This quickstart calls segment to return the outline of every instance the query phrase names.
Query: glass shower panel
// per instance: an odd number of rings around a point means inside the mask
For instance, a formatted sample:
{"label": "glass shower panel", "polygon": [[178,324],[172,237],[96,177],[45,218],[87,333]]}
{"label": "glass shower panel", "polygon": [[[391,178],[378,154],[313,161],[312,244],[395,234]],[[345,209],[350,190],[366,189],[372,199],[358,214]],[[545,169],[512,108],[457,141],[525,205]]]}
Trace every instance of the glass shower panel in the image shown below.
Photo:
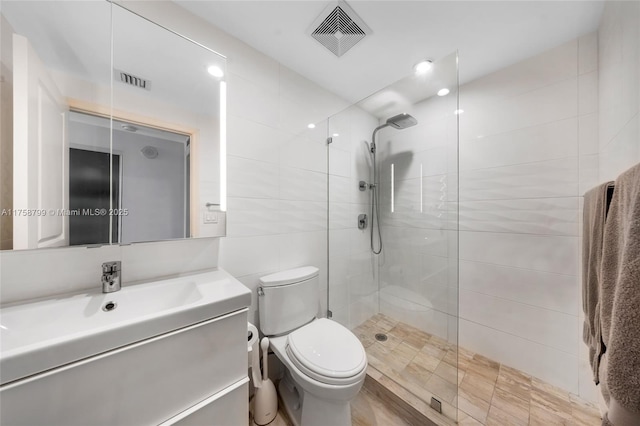
{"label": "glass shower panel", "polygon": [[[329,205],[329,306],[335,319],[350,327],[366,347],[370,367],[376,378],[372,380],[388,392],[414,396],[405,399],[423,407],[413,406],[429,417],[444,415],[450,419],[457,419],[458,293],[458,99],[457,53],[436,61],[430,70],[420,75],[413,74],[381,90],[331,118],[329,122]],[[442,412],[429,408],[433,397]]]}

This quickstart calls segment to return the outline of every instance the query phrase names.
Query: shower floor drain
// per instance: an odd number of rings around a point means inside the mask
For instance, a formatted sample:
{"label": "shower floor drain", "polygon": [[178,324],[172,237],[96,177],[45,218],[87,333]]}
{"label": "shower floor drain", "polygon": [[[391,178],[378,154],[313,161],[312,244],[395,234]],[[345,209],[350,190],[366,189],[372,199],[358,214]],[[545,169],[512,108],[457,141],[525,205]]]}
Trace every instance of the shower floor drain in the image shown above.
{"label": "shower floor drain", "polygon": [[375,334],[375,339],[378,341],[382,342],[387,341],[387,335],[383,333],[379,333]]}

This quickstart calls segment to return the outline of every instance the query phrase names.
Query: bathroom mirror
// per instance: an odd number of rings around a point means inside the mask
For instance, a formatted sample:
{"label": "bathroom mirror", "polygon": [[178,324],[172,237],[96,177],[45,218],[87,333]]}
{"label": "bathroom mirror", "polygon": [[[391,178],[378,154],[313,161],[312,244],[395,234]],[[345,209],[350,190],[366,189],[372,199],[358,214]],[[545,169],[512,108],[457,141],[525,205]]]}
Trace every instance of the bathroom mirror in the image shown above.
{"label": "bathroom mirror", "polygon": [[224,173],[225,70],[225,57],[108,1],[79,2],[9,1],[1,5],[2,120],[0,130],[1,191],[0,195],[1,227],[1,248],[18,250],[83,245],[117,244],[224,235]]}

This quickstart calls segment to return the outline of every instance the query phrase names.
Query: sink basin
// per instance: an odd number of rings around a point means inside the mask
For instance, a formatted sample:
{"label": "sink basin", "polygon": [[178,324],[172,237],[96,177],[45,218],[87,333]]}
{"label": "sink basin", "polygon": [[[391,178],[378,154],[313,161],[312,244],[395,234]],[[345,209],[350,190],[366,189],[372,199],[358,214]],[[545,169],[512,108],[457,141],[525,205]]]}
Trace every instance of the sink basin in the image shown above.
{"label": "sink basin", "polygon": [[120,291],[107,294],[101,293],[98,284],[94,293],[77,294],[62,298],[50,299],[0,308],[0,384],[4,385],[15,380],[178,329],[245,308],[251,304],[251,294],[249,290],[223,270],[217,269],[206,272],[128,286],[124,284]]}

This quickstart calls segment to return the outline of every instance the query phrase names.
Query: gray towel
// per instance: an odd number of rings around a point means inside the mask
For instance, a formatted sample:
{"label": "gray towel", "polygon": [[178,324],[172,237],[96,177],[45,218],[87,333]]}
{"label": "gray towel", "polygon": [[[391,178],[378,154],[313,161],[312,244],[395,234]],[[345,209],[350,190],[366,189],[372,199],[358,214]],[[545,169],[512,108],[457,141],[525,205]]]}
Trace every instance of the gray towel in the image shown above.
{"label": "gray towel", "polygon": [[614,193],[606,221],[604,234],[600,294],[600,317],[603,341],[606,347],[608,362],[606,380],[611,398],[629,412],[640,414],[640,164],[626,171],[616,179]]}
{"label": "gray towel", "polygon": [[583,339],[589,349],[590,361],[595,383],[599,384],[599,361],[604,349],[602,342],[601,328],[599,321],[599,291],[604,229],[606,216],[606,206],[607,188],[614,182],[608,182],[592,189],[584,194],[583,223],[582,268],[582,291],[583,309],[585,316],[583,327]]}

